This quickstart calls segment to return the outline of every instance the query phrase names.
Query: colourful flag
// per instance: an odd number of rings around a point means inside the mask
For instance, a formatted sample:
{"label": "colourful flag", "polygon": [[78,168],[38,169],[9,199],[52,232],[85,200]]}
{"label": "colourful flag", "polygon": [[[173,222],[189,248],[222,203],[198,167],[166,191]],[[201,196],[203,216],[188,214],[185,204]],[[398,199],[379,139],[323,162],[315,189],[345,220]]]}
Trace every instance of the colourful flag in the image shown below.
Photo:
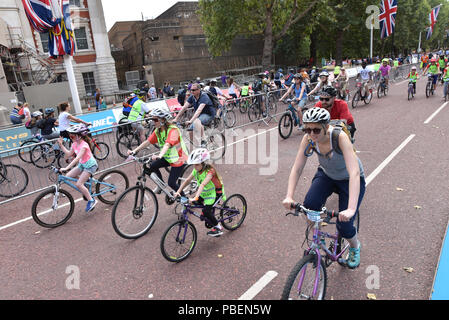
{"label": "colourful flag", "polygon": [[395,25],[395,19],[397,11],[397,0],[382,0],[380,7],[379,22],[380,23],[381,37],[382,39],[387,37],[391,35],[394,31]]}
{"label": "colourful flag", "polygon": [[435,23],[436,23],[438,14],[439,14],[440,9],[440,5],[436,6],[438,7],[433,8],[430,14],[429,15],[429,21],[430,25],[427,30],[427,35],[426,39],[429,40],[432,35]]}

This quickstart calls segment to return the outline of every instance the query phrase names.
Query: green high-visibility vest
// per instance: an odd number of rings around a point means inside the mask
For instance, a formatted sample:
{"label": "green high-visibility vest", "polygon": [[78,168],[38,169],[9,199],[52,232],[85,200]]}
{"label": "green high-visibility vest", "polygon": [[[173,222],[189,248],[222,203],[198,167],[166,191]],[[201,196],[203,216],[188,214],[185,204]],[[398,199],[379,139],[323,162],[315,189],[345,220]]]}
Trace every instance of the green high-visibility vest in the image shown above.
{"label": "green high-visibility vest", "polygon": [[141,115],[142,109],[142,105],[143,101],[139,99],[140,100],[135,101],[129,114],[128,119],[130,121],[136,121]]}
{"label": "green high-visibility vest", "polygon": [[381,65],[381,64],[378,63],[374,65],[374,70],[375,72],[379,71],[379,69]]}
{"label": "green high-visibility vest", "polygon": [[[180,138],[180,143],[184,154],[188,154],[188,152],[180,131],[179,128],[173,125],[170,125],[167,129],[167,130],[161,132],[159,128],[156,129],[155,132],[158,142],[159,148],[163,148],[166,142],[166,140],[171,129],[172,130],[177,130]],[[171,146],[167,151],[164,156],[164,159],[169,163],[175,163],[179,160],[179,156],[178,149],[176,146]]]}
{"label": "green high-visibility vest", "polygon": [[336,76],[340,73],[340,69],[342,69],[338,66],[337,65],[334,69],[334,75]]}
{"label": "green high-visibility vest", "polygon": [[394,67],[398,67],[399,65],[399,61],[395,60],[394,63]]}
{"label": "green high-visibility vest", "polygon": [[242,86],[241,95],[243,96],[247,96],[249,93],[249,86]]}
{"label": "green high-visibility vest", "polygon": [[[204,188],[203,192],[199,195],[204,199],[204,204],[207,205],[212,205],[215,203],[216,195],[216,191],[214,183],[211,181],[209,181]],[[200,186],[205,179],[208,173],[208,171],[204,170],[200,175],[195,168],[192,172],[192,174],[197,181]]]}

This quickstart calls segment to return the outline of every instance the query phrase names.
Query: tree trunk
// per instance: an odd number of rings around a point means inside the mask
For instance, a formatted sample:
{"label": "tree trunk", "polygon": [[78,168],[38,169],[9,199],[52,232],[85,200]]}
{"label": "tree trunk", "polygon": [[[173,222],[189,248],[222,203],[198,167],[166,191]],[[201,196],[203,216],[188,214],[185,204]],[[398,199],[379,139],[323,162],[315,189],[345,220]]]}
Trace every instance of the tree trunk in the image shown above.
{"label": "tree trunk", "polygon": [[311,66],[310,67],[316,66],[317,64],[317,48],[316,44],[317,44],[316,36],[316,32],[312,32],[310,36],[311,43],[310,44],[310,58],[311,56],[313,61]]}
{"label": "tree trunk", "polygon": [[336,53],[335,58],[336,64],[334,65],[341,65],[342,59],[343,41],[344,35],[344,31],[340,30],[336,31]]}
{"label": "tree trunk", "polygon": [[268,70],[271,66],[272,62],[273,46],[273,29],[272,14],[271,9],[267,8],[266,17],[266,28],[264,32],[264,45],[263,50],[262,65],[264,70]]}

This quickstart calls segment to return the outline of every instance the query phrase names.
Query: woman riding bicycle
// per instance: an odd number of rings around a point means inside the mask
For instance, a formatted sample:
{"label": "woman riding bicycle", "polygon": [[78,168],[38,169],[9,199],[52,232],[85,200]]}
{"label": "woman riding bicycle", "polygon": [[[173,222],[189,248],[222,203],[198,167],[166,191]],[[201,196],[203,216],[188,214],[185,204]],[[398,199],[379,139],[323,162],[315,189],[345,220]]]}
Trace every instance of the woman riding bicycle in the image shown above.
{"label": "woman riding bicycle", "polygon": [[[151,164],[147,173],[150,174],[154,172],[163,181],[161,173],[159,169],[165,167],[171,167],[168,184],[173,190],[177,190],[179,187],[177,181],[181,174],[188,156],[188,152],[181,133],[178,127],[171,122],[172,117],[168,108],[161,107],[157,107],[150,112],[151,119],[154,123],[155,129],[151,136],[136,148],[133,150],[128,150],[128,154],[131,155],[135,154],[140,150],[147,147],[152,144],[159,146],[160,150],[159,155],[153,155]],[[160,194],[162,190],[158,186],[154,191],[154,193]]]}
{"label": "woman riding bicycle", "polygon": [[346,98],[346,90],[349,83],[349,77],[346,72],[346,69],[343,67],[341,67],[340,72],[336,78],[335,77],[335,81],[339,84],[339,89],[340,97],[342,98]]}
{"label": "woman riding bicycle", "polygon": [[222,179],[215,168],[206,162],[210,159],[210,154],[208,150],[204,148],[197,148],[189,156],[187,163],[194,166],[194,169],[190,175],[182,184],[174,195],[176,197],[181,196],[182,190],[195,178],[199,186],[194,198],[189,199],[189,202],[198,205],[204,205],[203,213],[210,221],[213,227],[207,234],[208,236],[217,237],[223,234],[221,225],[214,216],[214,210],[213,205],[222,197],[222,201],[226,200]]}
{"label": "woman riding bicycle", "polygon": [[306,84],[303,80],[303,77],[298,73],[294,75],[294,84],[291,85],[287,91],[278,101],[282,101],[292,93],[294,92],[295,94],[295,101],[298,105],[298,106],[297,112],[298,116],[299,121],[298,125],[300,129],[302,125],[301,121],[302,119],[302,110],[307,102],[307,95]]}
{"label": "woman riding bicycle", "polygon": [[67,132],[72,142],[71,150],[66,149],[63,144],[63,138],[62,136],[57,140],[62,151],[69,157],[75,155],[75,157],[67,167],[59,169],[62,172],[68,172],[67,177],[75,178],[79,176],[76,186],[87,200],[86,212],[92,211],[96,204],[96,200],[92,198],[89,191],[84,185],[98,169],[98,164],[94,157],[90,148],[90,139],[88,136],[89,130],[84,124],[76,124],[78,125],[73,125],[66,129]]}
{"label": "woman riding bicycle", "polygon": [[339,196],[339,217],[337,223],[337,229],[343,238],[347,239],[350,245],[349,256],[347,263],[350,268],[356,268],[360,263],[360,243],[357,238],[357,231],[353,224],[365,192],[364,170],[360,160],[355,153],[349,137],[341,131],[337,131],[338,135],[338,144],[342,153],[336,152],[332,144],[332,132],[337,129],[329,125],[330,115],[326,109],[313,107],[304,113],[303,121],[305,128],[303,129],[306,134],[301,141],[295,162],[291,171],[289,178],[287,195],[283,202],[284,207],[289,210],[295,202],[293,199],[295,190],[308,158],[315,152],[320,164],[305,198],[303,205],[308,209],[319,211],[326,202],[327,198],[335,191]]}

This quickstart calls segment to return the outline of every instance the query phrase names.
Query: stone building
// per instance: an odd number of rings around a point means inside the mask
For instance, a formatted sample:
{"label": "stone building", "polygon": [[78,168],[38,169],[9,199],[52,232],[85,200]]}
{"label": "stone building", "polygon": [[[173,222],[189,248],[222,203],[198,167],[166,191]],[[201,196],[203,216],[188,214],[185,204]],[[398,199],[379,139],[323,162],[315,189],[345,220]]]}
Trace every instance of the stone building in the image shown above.
{"label": "stone building", "polygon": [[[50,59],[48,55],[48,35],[39,33],[31,28],[26,16],[21,0],[3,0],[0,9],[0,40],[3,36],[7,40],[0,43],[1,59],[5,75],[9,91],[23,91],[23,87],[48,84],[55,82],[65,81],[66,77],[62,58],[56,59]],[[73,66],[80,98],[83,104],[83,97],[94,95],[95,88],[99,88],[104,95],[111,94],[118,91],[118,87],[114,61],[112,57],[101,0],[70,0],[70,6],[72,25],[74,29],[75,51]],[[5,90],[5,85],[0,85],[1,90]]]}
{"label": "stone building", "polygon": [[[150,83],[155,83],[156,87],[162,87],[165,81],[169,81],[175,85],[185,81],[191,80],[197,77],[204,78],[218,77],[224,71],[252,67],[256,70],[261,64],[261,55],[263,47],[263,42],[261,37],[244,38],[240,37],[234,40],[231,50],[220,57],[212,58],[208,50],[205,36],[197,14],[198,2],[178,2],[155,19],[134,23],[128,36],[122,40],[122,49],[112,51],[116,61],[117,75],[120,83],[125,84],[127,80],[125,75],[126,71],[135,71],[139,76],[140,80],[146,80]],[[113,27],[109,32],[109,38],[114,39],[118,38]],[[120,44],[113,44],[118,48]]]}

